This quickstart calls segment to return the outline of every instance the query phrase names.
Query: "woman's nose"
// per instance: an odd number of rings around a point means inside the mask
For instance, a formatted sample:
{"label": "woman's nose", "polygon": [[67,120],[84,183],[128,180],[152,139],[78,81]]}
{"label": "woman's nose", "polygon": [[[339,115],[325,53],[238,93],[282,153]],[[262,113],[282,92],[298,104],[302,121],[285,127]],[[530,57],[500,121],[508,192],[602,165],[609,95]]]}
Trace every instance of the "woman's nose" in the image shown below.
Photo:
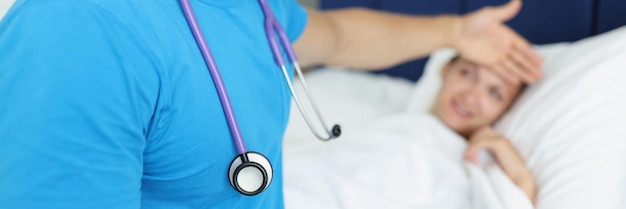
{"label": "woman's nose", "polygon": [[463,93],[462,97],[465,103],[469,105],[473,105],[477,102],[480,95],[479,91],[478,90],[477,85],[471,85],[467,87],[467,88]]}

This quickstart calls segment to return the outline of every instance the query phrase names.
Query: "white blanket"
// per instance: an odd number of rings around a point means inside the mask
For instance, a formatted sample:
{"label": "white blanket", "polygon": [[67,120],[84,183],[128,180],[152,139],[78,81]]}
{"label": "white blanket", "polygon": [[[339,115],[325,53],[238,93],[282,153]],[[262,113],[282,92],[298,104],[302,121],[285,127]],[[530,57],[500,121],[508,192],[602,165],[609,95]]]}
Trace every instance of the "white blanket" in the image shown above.
{"label": "white blanket", "polygon": [[379,208],[436,208],[440,209],[473,208],[481,209],[498,208],[533,208],[525,196],[502,172],[495,164],[479,167],[463,163],[462,156],[467,142],[430,114],[410,115],[403,114],[390,117],[363,127],[361,131],[349,133],[336,140],[329,142],[309,141],[290,142],[285,148],[284,173],[285,200],[287,209],[317,208],[356,208],[360,209]]}

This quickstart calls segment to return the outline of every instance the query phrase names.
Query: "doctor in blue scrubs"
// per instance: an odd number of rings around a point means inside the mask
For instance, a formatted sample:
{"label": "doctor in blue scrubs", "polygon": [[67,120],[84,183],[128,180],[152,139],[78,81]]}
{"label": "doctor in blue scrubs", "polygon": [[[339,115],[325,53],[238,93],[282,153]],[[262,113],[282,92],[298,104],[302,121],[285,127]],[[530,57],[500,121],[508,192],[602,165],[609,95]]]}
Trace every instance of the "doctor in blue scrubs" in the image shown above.
{"label": "doctor in blue scrubs", "polygon": [[[291,98],[281,71],[277,68],[265,34],[263,13],[257,0],[191,0],[191,4],[219,69],[248,149],[264,153],[273,166],[273,179],[268,188],[258,195],[244,195],[232,188],[227,175],[230,163],[237,154],[215,86],[177,0],[18,0],[0,23],[0,208],[15,209],[56,208],[123,209],[234,208],[257,209],[283,208],[282,173],[282,138],[287,122]],[[512,82],[533,82],[542,76],[539,70],[541,61],[525,40],[502,23],[516,15],[521,5],[520,0],[513,0],[504,6],[488,8],[463,16],[416,17],[358,9],[319,11],[303,9],[295,0],[269,0],[269,4],[293,45],[302,65],[331,65],[370,70],[375,70],[427,55],[438,48],[454,47],[467,59],[489,66]]]}

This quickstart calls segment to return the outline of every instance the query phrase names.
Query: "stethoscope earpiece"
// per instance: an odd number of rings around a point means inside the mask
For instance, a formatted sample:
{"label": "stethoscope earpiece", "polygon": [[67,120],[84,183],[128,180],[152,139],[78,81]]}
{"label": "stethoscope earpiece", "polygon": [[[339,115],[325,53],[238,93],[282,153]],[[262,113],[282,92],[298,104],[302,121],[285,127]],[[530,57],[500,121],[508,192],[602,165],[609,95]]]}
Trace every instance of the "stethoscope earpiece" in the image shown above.
{"label": "stethoscope earpiece", "polygon": [[337,124],[333,126],[332,130],[332,134],[333,138],[336,138],[340,136],[342,132],[341,129],[341,127]]}
{"label": "stethoscope earpiece", "polygon": [[238,155],[231,163],[229,170],[229,180],[232,187],[240,193],[249,196],[257,195],[268,188],[273,178],[273,169],[269,160],[261,154],[256,152],[247,152],[247,153]]}

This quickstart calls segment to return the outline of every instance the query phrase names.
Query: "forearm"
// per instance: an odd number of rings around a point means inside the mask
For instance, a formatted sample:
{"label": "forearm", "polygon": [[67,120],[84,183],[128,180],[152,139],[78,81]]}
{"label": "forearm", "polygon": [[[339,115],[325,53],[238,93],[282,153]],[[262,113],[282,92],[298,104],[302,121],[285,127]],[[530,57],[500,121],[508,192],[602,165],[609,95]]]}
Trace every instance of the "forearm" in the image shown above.
{"label": "forearm", "polygon": [[448,46],[452,43],[455,18],[451,16],[423,17],[386,13],[363,9],[349,9],[344,10],[325,12],[329,17],[336,27],[339,43],[338,47],[334,54],[328,59],[326,64],[361,69],[378,69],[398,64],[413,59],[425,56],[437,49]]}
{"label": "forearm", "polygon": [[536,189],[535,182],[532,173],[521,156],[517,151],[511,141],[494,131],[491,127],[488,126],[475,131],[469,139],[469,143],[464,158],[472,162],[477,163],[478,161],[478,152],[485,150],[489,151],[493,156],[498,164],[514,184],[524,192],[532,203],[535,204]]}
{"label": "forearm", "polygon": [[514,183],[527,195],[529,199],[533,204],[535,203],[536,189],[535,181],[531,172],[527,166],[525,162],[521,156],[514,147],[510,140],[499,138],[502,139],[495,143],[491,147],[492,152],[496,155],[496,158],[505,172]]}
{"label": "forearm", "polygon": [[427,55],[439,48],[450,46],[454,37],[457,17],[451,16],[420,17],[387,13],[364,9],[346,9],[341,10],[322,12],[333,25],[336,46],[327,59],[323,60],[323,64],[361,69],[378,69],[391,66]]}
{"label": "forearm", "polygon": [[526,194],[533,204],[535,203],[536,193],[536,186],[534,180],[534,179],[530,173],[531,172],[526,172],[526,174],[522,177],[518,179],[513,180],[516,185]]}

